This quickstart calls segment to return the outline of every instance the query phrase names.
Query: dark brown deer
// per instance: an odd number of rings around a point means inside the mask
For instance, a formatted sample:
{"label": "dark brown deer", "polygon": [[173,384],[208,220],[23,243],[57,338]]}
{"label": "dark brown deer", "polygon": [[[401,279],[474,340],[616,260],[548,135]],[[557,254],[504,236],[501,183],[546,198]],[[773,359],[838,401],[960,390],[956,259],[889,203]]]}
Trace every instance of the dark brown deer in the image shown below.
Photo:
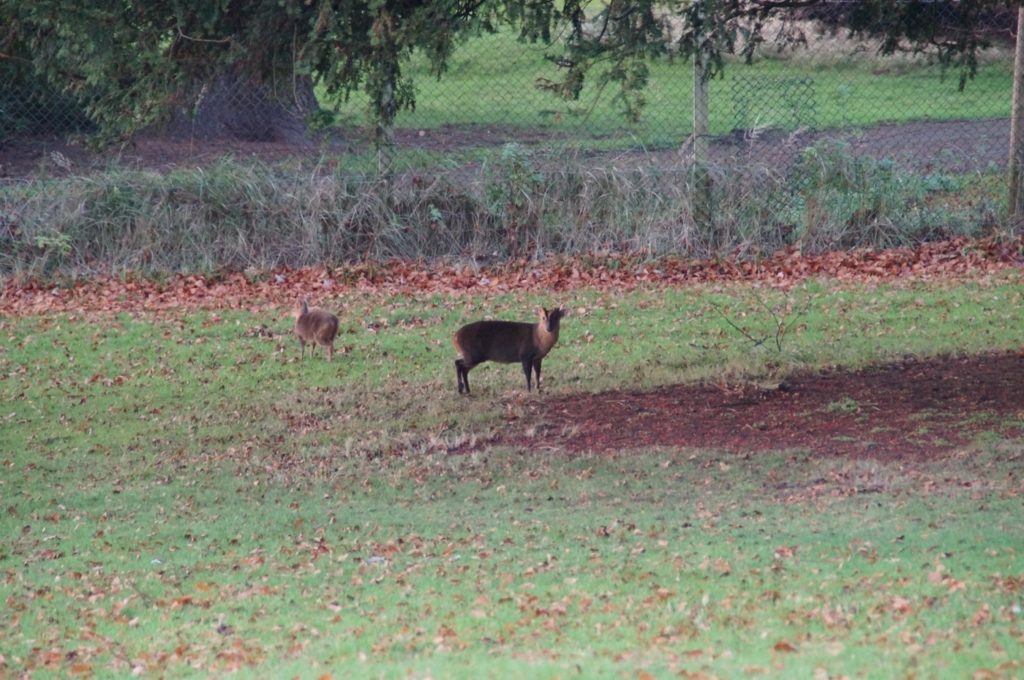
{"label": "dark brown deer", "polygon": [[463,326],[453,335],[453,344],[460,357],[455,362],[459,394],[471,392],[467,376],[472,368],[486,361],[494,361],[500,363],[521,363],[526,379],[528,391],[532,389],[531,373],[535,372],[538,392],[541,390],[541,362],[558,340],[560,321],[566,313],[563,308],[550,309],[537,308],[539,321],[534,323],[488,320],[479,321]]}
{"label": "dark brown deer", "polygon": [[301,354],[300,359],[304,359],[304,352],[307,343],[311,345],[311,357],[317,345],[326,346],[329,361],[333,360],[333,343],[337,333],[339,323],[336,316],[324,310],[315,308],[308,308],[308,300],[304,299],[296,307],[292,314],[296,318],[294,330],[301,346]]}

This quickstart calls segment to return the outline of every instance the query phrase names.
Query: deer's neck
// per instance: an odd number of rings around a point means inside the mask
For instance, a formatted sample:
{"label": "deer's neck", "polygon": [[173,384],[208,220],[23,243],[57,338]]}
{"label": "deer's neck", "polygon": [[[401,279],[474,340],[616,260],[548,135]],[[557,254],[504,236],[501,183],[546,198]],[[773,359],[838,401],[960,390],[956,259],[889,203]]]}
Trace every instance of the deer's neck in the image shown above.
{"label": "deer's neck", "polygon": [[538,351],[540,357],[544,357],[556,343],[558,339],[558,330],[551,332],[548,331],[543,323],[538,323],[535,327],[535,331],[534,335]]}

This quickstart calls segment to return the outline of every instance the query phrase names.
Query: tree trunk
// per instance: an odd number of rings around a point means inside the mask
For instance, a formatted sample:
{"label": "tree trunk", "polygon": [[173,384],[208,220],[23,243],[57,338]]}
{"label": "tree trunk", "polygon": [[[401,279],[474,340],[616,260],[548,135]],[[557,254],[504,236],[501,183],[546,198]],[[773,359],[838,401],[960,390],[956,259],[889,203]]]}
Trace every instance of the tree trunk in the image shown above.
{"label": "tree trunk", "polygon": [[270,83],[226,73],[209,82],[200,84],[181,95],[182,102],[176,109],[169,122],[159,128],[156,134],[196,140],[224,140],[268,142],[302,145],[313,143],[307,125],[308,116],[318,110],[311,77],[300,76],[283,83]]}

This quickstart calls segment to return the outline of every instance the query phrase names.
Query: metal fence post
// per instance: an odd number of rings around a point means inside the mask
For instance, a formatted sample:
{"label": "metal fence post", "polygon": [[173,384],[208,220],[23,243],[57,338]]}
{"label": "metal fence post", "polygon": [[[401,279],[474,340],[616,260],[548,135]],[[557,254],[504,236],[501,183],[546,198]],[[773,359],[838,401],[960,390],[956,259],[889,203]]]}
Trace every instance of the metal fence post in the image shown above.
{"label": "metal fence post", "polygon": [[390,178],[393,170],[395,150],[395,129],[394,124],[397,107],[395,103],[394,80],[386,82],[381,93],[377,114],[378,118],[375,139],[378,161],[378,173],[381,177]]}
{"label": "metal fence post", "polygon": [[718,243],[712,222],[712,186],[709,168],[709,138],[708,133],[709,111],[709,83],[707,75],[710,59],[705,41],[704,25],[706,20],[706,9],[703,0],[697,0],[695,34],[697,45],[693,61],[693,87],[694,91],[693,108],[693,207],[695,222],[702,233],[706,234],[713,249],[717,249]]}
{"label": "metal fence post", "polygon": [[1011,121],[1010,157],[1009,162],[1009,217],[1011,228],[1015,231],[1020,230],[1024,223],[1024,168],[1024,29],[1024,5],[1018,10]]}

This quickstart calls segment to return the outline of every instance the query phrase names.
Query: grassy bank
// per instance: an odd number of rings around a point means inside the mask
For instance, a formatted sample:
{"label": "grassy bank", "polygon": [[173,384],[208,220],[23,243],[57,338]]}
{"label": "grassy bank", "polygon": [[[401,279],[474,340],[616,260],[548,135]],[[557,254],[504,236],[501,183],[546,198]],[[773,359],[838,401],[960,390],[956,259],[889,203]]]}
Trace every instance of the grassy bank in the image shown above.
{"label": "grassy bank", "polygon": [[0,188],[0,276],[49,277],[107,272],[156,272],[264,269],[380,259],[448,259],[538,257],[609,251],[660,254],[757,256],[797,244],[805,253],[860,246],[893,247],[962,235],[981,236],[998,227],[1005,207],[1006,182],[1002,172],[960,174],[938,170],[912,171],[895,162],[855,156],[842,144],[821,144],[798,152],[791,164],[777,171],[723,172],[715,177],[713,224],[700,226],[694,219],[691,172],[677,163],[649,157],[611,165],[586,156],[557,158],[513,144],[481,156],[472,164],[440,171],[411,165],[390,181],[321,162],[270,165],[226,159],[208,168],[181,168],[170,172],[113,170],[94,175],[40,180]]}
{"label": "grassy bank", "polygon": [[[729,381],[776,377],[796,368],[854,365],[907,356],[1017,348],[1024,281],[1012,272],[967,283],[858,287],[812,281],[787,293],[730,286],[615,294],[589,290],[530,297],[393,297],[348,294],[323,302],[342,317],[336,362],[297,361],[298,350],[279,312],[1,319],[0,413],[0,595],[10,613],[0,624],[0,670],[34,676],[205,675],[240,669],[242,676],[346,677],[528,675],[533,677],[704,674],[870,675],[882,668],[930,675],[1013,674],[1022,670],[1011,651],[1019,641],[1021,513],[1020,442],[984,436],[957,456],[913,465],[813,457],[800,450],[748,455],[708,450],[655,450],[569,457],[544,445],[449,455],[450,448],[478,441],[546,396],[523,397],[516,367],[487,366],[474,372],[474,398],[456,396],[448,335],[461,322],[482,316],[525,318],[533,303],[558,301],[571,309],[560,342],[544,365],[551,395],[706,378]],[[753,346],[744,335],[772,334],[780,318],[790,326],[782,343]]]}

